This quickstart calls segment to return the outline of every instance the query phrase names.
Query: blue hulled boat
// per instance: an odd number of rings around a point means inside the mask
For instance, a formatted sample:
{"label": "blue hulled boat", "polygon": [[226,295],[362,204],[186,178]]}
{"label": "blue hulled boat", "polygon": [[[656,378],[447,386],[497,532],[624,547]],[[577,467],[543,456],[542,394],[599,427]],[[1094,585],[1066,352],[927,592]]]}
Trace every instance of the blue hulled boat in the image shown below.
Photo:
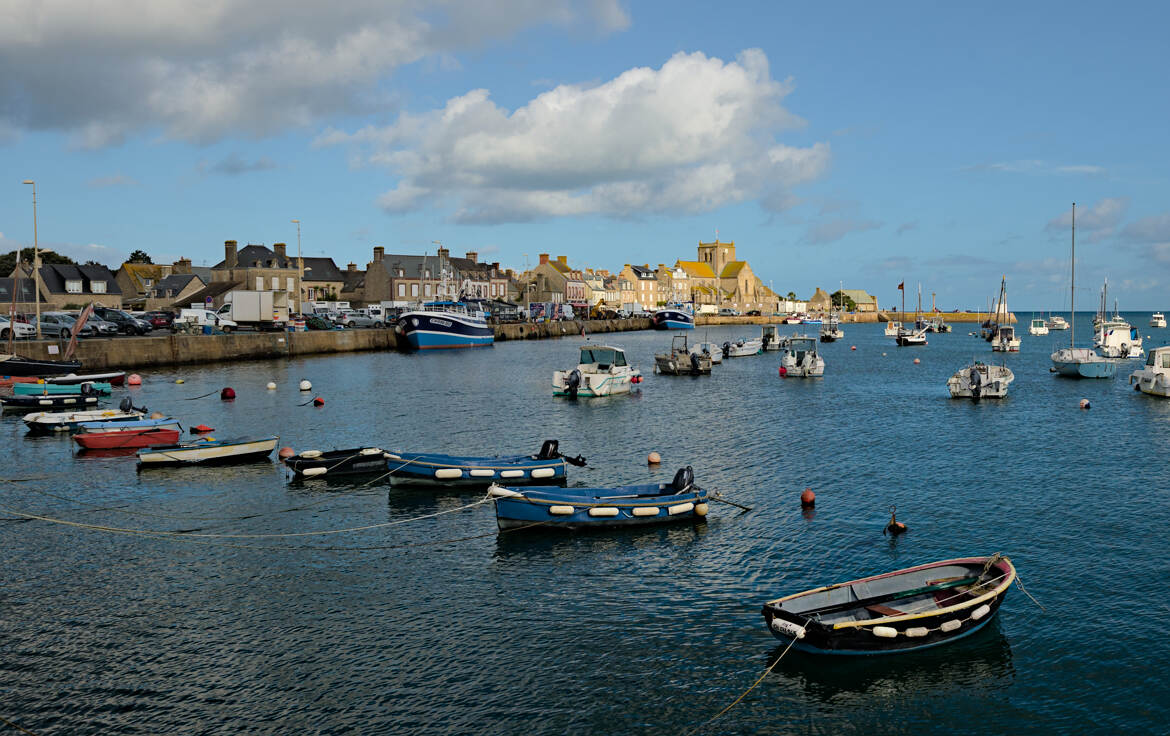
{"label": "blue hulled boat", "polygon": [[110,383],[90,381],[78,384],[34,383],[17,383],[13,385],[13,395],[20,396],[53,395],[79,394],[91,391],[96,394],[109,395],[112,389]]}
{"label": "blue hulled boat", "polygon": [[692,314],[685,310],[680,308],[671,307],[658,310],[653,314],[653,327],[660,330],[681,329],[694,329],[694,318]]}
{"label": "blue hulled boat", "polygon": [[498,525],[501,530],[525,527],[550,527],[572,529],[649,525],[681,521],[702,521],[708,512],[708,492],[694,484],[692,468],[679,469],[672,483],[634,485],[609,488],[577,488],[533,487],[521,490],[494,485],[488,491],[494,497]]}
{"label": "blue hulled boat", "polygon": [[398,318],[397,327],[411,348],[418,350],[460,348],[491,346],[494,342],[494,330],[487,324],[486,313],[477,307],[470,306],[462,302],[443,301],[425,303],[418,308],[404,313]]}
{"label": "blue hulled boat", "polygon": [[385,453],[387,469],[393,485],[414,484],[466,485],[486,486],[496,483],[523,485],[534,483],[563,483],[566,479],[568,465],[585,466],[585,458],[563,456],[558,449],[559,443],[555,440],[546,440],[539,453],[527,455],[476,457],[394,451]]}

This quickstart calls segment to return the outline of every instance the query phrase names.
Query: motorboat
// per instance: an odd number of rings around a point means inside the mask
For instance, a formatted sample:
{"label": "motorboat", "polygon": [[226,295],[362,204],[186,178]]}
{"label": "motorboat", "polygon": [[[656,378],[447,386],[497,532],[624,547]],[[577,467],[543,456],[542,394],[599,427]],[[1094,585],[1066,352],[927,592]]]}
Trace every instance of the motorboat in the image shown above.
{"label": "motorboat", "polygon": [[494,330],[487,322],[487,314],[476,306],[461,302],[447,301],[428,302],[402,314],[397,321],[397,328],[404,336],[408,345],[417,350],[481,347],[493,345],[494,341]]}
{"label": "motorboat", "polygon": [[706,341],[695,344],[690,350],[704,355],[709,357],[713,365],[721,363],[723,358],[722,348],[715,343]]}
{"label": "motorboat", "polygon": [[19,396],[80,394],[90,392],[97,394],[110,395],[112,388],[109,382],[101,382],[87,381],[76,384],[38,383],[14,383],[13,388],[13,394]]}
{"label": "motorboat", "polygon": [[95,394],[72,393],[63,395],[22,395],[0,398],[0,402],[5,410],[32,412],[44,411],[50,409],[71,409],[96,406],[99,402],[99,397]]}
{"label": "motorboat", "polygon": [[819,340],[826,343],[833,342],[844,337],[844,333],[840,328],[840,323],[837,315],[832,315],[823,322],[819,332]]}
{"label": "motorboat", "polygon": [[388,451],[386,455],[388,475],[393,485],[452,485],[485,487],[495,483],[503,483],[511,486],[535,484],[563,484],[567,479],[567,469],[569,465],[581,467],[586,464],[586,458],[565,456],[559,452],[559,441],[546,439],[537,453],[496,456],[461,456],[424,452]]}
{"label": "motorboat", "polygon": [[14,354],[0,354],[0,374],[8,376],[52,376],[63,375],[76,372],[81,366],[81,361],[61,361],[32,359]]}
{"label": "motorboat", "polygon": [[1153,313],[1149,322],[1149,327],[1154,328],[1163,328],[1167,327],[1167,322],[1165,316],[1160,312]]}
{"label": "motorboat", "polygon": [[285,459],[284,464],[298,477],[306,478],[324,476],[331,478],[339,476],[386,473],[388,468],[388,453],[376,446],[326,451],[314,450],[304,451]]}
{"label": "motorboat", "polygon": [[667,307],[656,311],[653,316],[652,325],[655,329],[663,330],[676,329],[694,329],[694,317],[692,313],[681,307]]}
{"label": "motorboat", "polygon": [[1009,325],[1000,325],[997,329],[992,341],[992,352],[1019,352],[1021,343],[1021,339],[1016,335],[1014,326]]}
{"label": "motorboat", "polygon": [[798,315],[788,315],[783,321],[784,324],[789,325],[797,325],[802,323],[802,318]]}
{"label": "motorboat", "polygon": [[723,343],[722,349],[724,357],[745,357],[757,355],[763,352],[763,345],[761,339],[746,339],[742,338],[735,341],[727,341]]}
{"label": "motorboat", "polygon": [[669,375],[710,375],[712,368],[712,362],[710,356],[689,349],[686,334],[681,334],[673,337],[670,353],[656,354],[655,359],[655,371],[660,374]]}
{"label": "motorboat", "polygon": [[693,470],[689,466],[679,470],[671,482],[609,487],[564,488],[554,487],[534,487],[523,489],[494,485],[487,491],[494,500],[498,527],[502,530],[530,528],[585,529],[654,525],[667,523],[703,521],[709,510],[709,493],[694,483]]}
{"label": "motorboat", "polygon": [[141,420],[144,415],[144,410],[134,409],[130,410],[93,410],[69,412],[39,412],[26,415],[23,419],[31,434],[49,434],[73,431],[88,423],[108,423]]}
{"label": "motorboat", "polygon": [[900,321],[887,321],[884,331],[885,337],[897,337],[903,326]]}
{"label": "motorboat", "polygon": [[183,465],[217,465],[259,461],[267,458],[275,449],[279,439],[276,435],[267,437],[230,439],[219,440],[212,437],[205,437],[175,444],[140,450],[137,454],[138,466],[139,470],[152,468]]}
{"label": "motorboat", "polygon": [[1132,373],[1130,377],[1130,382],[1137,390],[1150,395],[1165,397],[1170,397],[1170,346],[1154,347],[1148,355],[1144,368]]}
{"label": "motorboat", "polygon": [[1143,340],[1138,329],[1123,321],[1107,320],[1101,327],[1095,339],[1095,346],[1104,357],[1125,359],[1142,357],[1144,355]]}
{"label": "motorboat", "polygon": [[979,630],[992,621],[1017,574],[1009,558],[997,554],[989,557],[970,557],[941,561],[812,589],[767,602],[761,611],[771,633],[794,648],[810,653],[842,655],[872,655],[907,652],[954,642]]}
{"label": "motorboat", "polygon": [[761,340],[762,348],[765,352],[770,351],[777,351],[782,349],[782,341],[778,326],[769,324],[761,326]]}
{"label": "motorboat", "polygon": [[178,429],[165,426],[156,427],[114,428],[103,431],[89,431],[73,434],[73,440],[84,449],[111,449],[144,448],[171,445],[179,441],[180,433]]}
{"label": "motorboat", "polygon": [[924,346],[928,344],[925,330],[915,330],[903,327],[901,327],[895,337],[895,343],[899,346]]}
{"label": "motorboat", "polygon": [[791,377],[824,377],[825,361],[817,352],[817,342],[815,338],[805,335],[794,335],[788,339],[788,346],[782,358],[780,372],[782,376]]}
{"label": "motorboat", "polygon": [[1014,380],[1014,373],[1005,366],[997,366],[975,361],[970,365],[962,368],[949,378],[946,384],[952,398],[967,398],[977,401],[983,398],[1006,398],[1009,384]]}
{"label": "motorboat", "polygon": [[953,329],[952,325],[946,322],[941,316],[932,321],[933,331],[939,333],[951,333]]}
{"label": "motorboat", "polygon": [[1029,328],[1029,334],[1033,336],[1041,336],[1049,334],[1049,329],[1044,319],[1040,318],[1035,318],[1031,320]]}
{"label": "motorboat", "polygon": [[1050,331],[1055,330],[1069,330],[1069,323],[1062,316],[1056,315],[1052,315],[1045,323],[1045,325]]}
{"label": "motorboat", "polygon": [[638,369],[629,365],[623,349],[613,346],[586,344],[580,348],[579,363],[575,368],[553,372],[553,396],[582,397],[596,397],[629,393],[633,385],[641,382],[642,374]]}

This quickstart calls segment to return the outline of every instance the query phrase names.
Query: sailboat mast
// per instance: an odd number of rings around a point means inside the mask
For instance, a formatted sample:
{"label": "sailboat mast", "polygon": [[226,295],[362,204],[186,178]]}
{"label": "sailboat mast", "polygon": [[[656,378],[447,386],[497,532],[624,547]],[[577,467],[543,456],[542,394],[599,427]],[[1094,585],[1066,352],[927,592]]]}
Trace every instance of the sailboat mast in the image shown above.
{"label": "sailboat mast", "polygon": [[1072,205],[1071,253],[1070,296],[1070,348],[1075,348],[1075,201]]}

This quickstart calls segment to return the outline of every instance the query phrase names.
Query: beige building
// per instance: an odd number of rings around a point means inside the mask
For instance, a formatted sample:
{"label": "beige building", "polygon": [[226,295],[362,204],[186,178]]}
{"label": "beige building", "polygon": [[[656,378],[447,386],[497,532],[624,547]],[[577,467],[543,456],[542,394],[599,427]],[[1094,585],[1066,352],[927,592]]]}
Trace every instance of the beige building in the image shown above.
{"label": "beige building", "polygon": [[225,259],[212,267],[210,285],[219,282],[231,282],[241,284],[238,288],[246,290],[285,292],[292,310],[296,312],[301,311],[299,276],[296,259],[287,258],[285,243],[275,243],[272,250],[262,245],[251,244],[241,249],[237,249],[237,241],[229,240],[225,242]]}
{"label": "beige building", "polygon": [[[104,266],[94,265],[43,264],[39,269],[40,285],[39,298],[41,311],[77,311],[92,303],[96,305],[120,309],[122,305],[122,293],[113,273]],[[22,263],[14,269],[10,277],[33,283],[31,266]]]}
{"label": "beige building", "polygon": [[779,299],[754,273],[746,261],[737,260],[735,243],[716,241],[709,243],[699,242],[696,261],[677,261],[676,266],[685,272],[692,298],[696,305],[710,305],[733,308],[743,311],[759,310],[770,313],[777,310]]}

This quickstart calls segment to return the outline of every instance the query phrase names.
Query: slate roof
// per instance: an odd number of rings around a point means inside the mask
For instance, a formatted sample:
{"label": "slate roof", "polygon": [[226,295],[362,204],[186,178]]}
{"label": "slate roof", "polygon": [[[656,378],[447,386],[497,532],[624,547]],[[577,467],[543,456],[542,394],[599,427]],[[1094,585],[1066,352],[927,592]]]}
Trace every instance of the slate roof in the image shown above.
{"label": "slate roof", "polygon": [[151,264],[126,262],[122,264],[121,268],[130,279],[134,287],[135,292],[145,292],[145,287],[144,280],[149,279],[155,284],[163,278],[164,268],[169,270],[170,266],[164,266],[160,264]]}
{"label": "slate roof", "polygon": [[104,266],[57,264],[41,265],[40,272],[41,282],[47,292],[54,294],[67,294],[66,282],[70,280],[82,280],[82,294],[92,294],[90,283],[94,281],[104,281],[106,288],[105,294],[119,295],[123,294],[112,273]]}
{"label": "slate roof", "polygon": [[157,282],[150,292],[150,296],[154,298],[165,298],[168,296],[176,296],[182,292],[189,284],[193,280],[197,280],[202,286],[207,283],[194,273],[190,274],[172,274]]}
{"label": "slate roof", "polygon": [[[344,274],[338,267],[331,257],[303,257],[305,271],[302,278],[303,282],[341,282],[345,280]],[[296,266],[296,259],[290,258],[294,266]]]}
{"label": "slate roof", "polygon": [[[6,306],[10,305],[13,299],[13,283],[17,279],[9,278],[0,278],[0,314],[7,314]],[[21,302],[31,302],[35,301],[34,282],[29,278],[19,278],[20,286],[20,293],[16,296],[16,301]]]}
{"label": "slate roof", "polygon": [[715,274],[710,265],[704,262],[696,261],[684,261],[680,260],[676,264],[685,270],[689,276],[701,278],[716,278]]}
{"label": "slate roof", "polygon": [[[270,263],[276,260],[276,268],[296,268],[296,259],[287,257],[281,258],[277,256],[275,252],[263,245],[251,244],[237,250],[237,268],[271,268]],[[221,261],[211,269],[226,269],[226,261]]]}
{"label": "slate roof", "polygon": [[653,270],[643,266],[631,265],[631,269],[637,278],[643,280],[658,280]]}

